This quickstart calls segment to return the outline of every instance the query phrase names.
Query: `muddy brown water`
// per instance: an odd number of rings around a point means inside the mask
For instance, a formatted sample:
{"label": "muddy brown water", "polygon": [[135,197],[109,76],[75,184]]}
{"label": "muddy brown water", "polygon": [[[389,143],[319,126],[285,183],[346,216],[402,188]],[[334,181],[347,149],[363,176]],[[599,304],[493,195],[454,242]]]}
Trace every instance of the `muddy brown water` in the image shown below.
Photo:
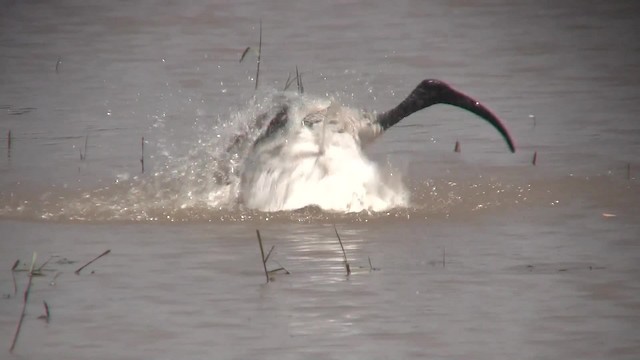
{"label": "muddy brown water", "polygon": [[[637,359],[640,355],[640,155],[638,7],[635,2],[566,1],[559,3],[376,1],[304,2],[72,2],[2,1],[0,11],[0,243],[0,331],[2,358],[31,359],[300,359],[572,359]],[[465,112],[444,106],[430,108],[401,122],[365,151],[387,173],[400,177],[410,193],[410,207],[380,213],[334,214],[313,207],[291,212],[259,213],[235,205],[208,207],[210,148],[217,146],[215,124],[225,124],[254,97],[255,54],[238,63],[245,46],[257,47],[259,19],[264,29],[259,95],[282,87],[296,65],[301,69],[306,93],[335,98],[350,106],[382,111],[398,103],[423,78],[441,78],[480,100],[502,118],[511,131],[519,151],[511,155],[492,128]],[[27,277],[24,271],[15,272],[19,292],[14,295],[10,266],[19,258],[22,271],[35,252],[39,263],[50,260],[33,282],[25,319],[13,356],[7,353],[19,318]],[[255,230],[260,229],[266,249],[275,246],[268,269],[284,266],[291,274],[275,273],[266,285]],[[346,276],[334,224],[341,235],[353,274]],[[109,248],[112,252],[75,275],[75,269]],[[145,174],[140,173],[140,137],[145,136]],[[50,323],[40,320],[43,299],[50,305]],[[461,153],[453,153],[455,141],[461,141]],[[10,150],[5,138],[9,130],[12,135]]]}

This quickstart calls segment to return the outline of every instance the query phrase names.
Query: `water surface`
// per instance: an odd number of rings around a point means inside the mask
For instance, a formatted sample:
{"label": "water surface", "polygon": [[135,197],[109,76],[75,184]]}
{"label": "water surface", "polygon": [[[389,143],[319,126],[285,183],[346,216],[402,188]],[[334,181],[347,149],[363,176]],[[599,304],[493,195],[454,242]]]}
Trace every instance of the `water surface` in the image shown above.
{"label": "water surface", "polygon": [[[640,10],[635,2],[566,1],[561,4],[486,2],[236,2],[73,2],[2,1],[0,11],[0,205],[0,262],[7,270],[0,273],[0,335],[8,350],[19,315],[27,275],[17,271],[18,295],[14,295],[10,266],[19,258],[21,270],[36,251],[45,276],[34,278],[26,319],[13,357],[35,359],[95,358],[100,359],[179,358],[350,359],[419,358],[636,359],[640,351],[640,288],[639,121],[640,47],[636,40]],[[462,110],[440,105],[407,118],[364,151],[386,177],[396,177],[407,189],[410,205],[381,212],[331,213],[313,207],[291,212],[263,213],[230,203],[211,205],[212,180],[222,140],[242,126],[243,113],[282,87],[298,65],[307,95],[336,99],[346,106],[382,111],[396,105],[424,78],[440,78],[478,99],[500,116],[511,131],[519,151],[511,155],[493,128]],[[292,274],[274,274],[274,281],[266,285],[254,229],[261,230],[266,247],[276,246],[268,268],[286,267]],[[260,18],[264,30],[259,91],[254,90],[255,54],[238,63],[245,47],[257,48]],[[346,276],[333,224],[340,232],[353,273]],[[107,249],[113,251],[75,276],[72,271]],[[44,299],[51,308],[51,322],[38,321]],[[142,136],[145,140],[143,174],[140,165]],[[453,153],[455,141],[460,141],[462,152]],[[537,166],[530,164],[537,151]]]}

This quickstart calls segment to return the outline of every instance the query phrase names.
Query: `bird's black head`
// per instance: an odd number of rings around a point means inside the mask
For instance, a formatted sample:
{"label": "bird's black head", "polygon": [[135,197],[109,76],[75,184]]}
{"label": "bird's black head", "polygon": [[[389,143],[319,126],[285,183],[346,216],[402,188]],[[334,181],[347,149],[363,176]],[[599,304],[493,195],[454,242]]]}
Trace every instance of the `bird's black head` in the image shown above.
{"label": "bird's black head", "polygon": [[422,81],[412,92],[407,98],[396,107],[378,116],[378,122],[385,130],[396,124],[405,117],[410,115],[417,111],[436,104],[449,104],[469,111],[484,119],[497,129],[506,141],[511,151],[515,153],[515,146],[512,139],[506,128],[502,123],[490,110],[474,99],[454,89],[443,81],[432,79],[428,79]]}

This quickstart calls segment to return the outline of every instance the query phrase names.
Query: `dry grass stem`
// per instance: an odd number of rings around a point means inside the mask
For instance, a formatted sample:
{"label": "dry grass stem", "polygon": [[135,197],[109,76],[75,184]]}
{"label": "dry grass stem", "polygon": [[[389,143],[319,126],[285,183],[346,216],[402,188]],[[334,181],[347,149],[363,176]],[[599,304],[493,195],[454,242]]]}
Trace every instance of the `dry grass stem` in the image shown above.
{"label": "dry grass stem", "polygon": [[56,73],[59,73],[62,68],[62,57],[59,56],[56,63],[55,70]]}
{"label": "dry grass stem", "polygon": [[20,317],[17,325],[9,352],[12,353],[17,343],[18,338],[25,315],[29,295],[33,277],[33,272],[35,263],[37,255],[34,251],[32,258],[28,279],[28,283],[24,294],[23,305]]}
{"label": "dry grass stem", "polygon": [[83,161],[86,159],[88,143],[88,134],[89,136],[88,132],[85,137],[84,148],[84,153],[81,148],[79,151],[80,153],[80,160]]}
{"label": "dry grass stem", "polygon": [[291,85],[292,84],[294,79],[291,77],[291,73],[288,73],[288,77],[285,83],[285,86],[283,90],[284,91],[288,90],[288,89]]}
{"label": "dry grass stem", "polygon": [[55,282],[58,277],[63,273],[59,271],[60,272],[57,272],[52,280],[49,285],[51,286],[55,286],[56,283]]}
{"label": "dry grass stem", "polygon": [[41,273],[45,265],[47,265],[53,257],[54,256],[49,256],[49,258],[39,267],[34,271],[37,273]]}
{"label": "dry grass stem", "polygon": [[259,230],[256,229],[256,232],[258,240],[261,253],[261,257],[265,274],[266,278],[266,282],[269,283],[270,279],[269,278],[268,271],[267,271],[265,258],[262,241],[261,236]]}
{"label": "dry grass stem", "polygon": [[259,37],[259,44],[257,62],[256,78],[255,85],[255,90],[257,90],[259,82],[260,65],[261,61],[261,57],[262,37],[262,20],[260,20]]}
{"label": "dry grass stem", "polygon": [[298,72],[298,67],[296,64],[296,76],[298,91],[300,94],[304,93],[304,89],[302,81],[302,74]]}
{"label": "dry grass stem", "polygon": [[50,314],[49,307],[46,301],[43,301],[44,311],[45,309],[45,314],[42,315],[38,317],[38,319],[42,319],[46,321],[47,325],[49,323],[50,319]]}
{"label": "dry grass stem", "polygon": [[446,265],[446,248],[443,247],[443,254],[442,263],[443,269]]}
{"label": "dry grass stem", "polygon": [[286,274],[290,274],[290,272],[283,266],[277,261],[274,260],[275,263],[279,266],[281,267],[275,270],[272,270],[272,272],[274,272],[280,270],[284,270]]}
{"label": "dry grass stem", "polygon": [[265,264],[268,260],[271,254],[275,247],[275,245],[272,245],[272,246],[268,252],[265,258],[264,259]]}
{"label": "dry grass stem", "polygon": [[14,297],[17,293],[17,284],[15,278],[15,271],[20,262],[19,259],[15,261],[11,269],[12,275],[13,284],[14,288]]}
{"label": "dry grass stem", "polygon": [[247,47],[243,52],[239,60],[240,64],[242,62],[247,54],[251,48],[252,47]]}
{"label": "dry grass stem", "polygon": [[283,271],[287,274],[287,275],[291,273],[279,263],[280,262],[274,261],[281,267],[271,270],[269,270],[269,273],[275,273],[282,270]]}
{"label": "dry grass stem", "polygon": [[75,273],[77,275],[86,267],[95,261],[104,256],[110,253],[111,250],[106,250],[106,251],[96,257],[81,267],[76,270]]}
{"label": "dry grass stem", "polygon": [[370,268],[370,272],[373,271],[377,271],[381,269],[379,268],[373,267],[372,264],[370,257],[368,257],[368,260]]}
{"label": "dry grass stem", "polygon": [[348,262],[345,250],[343,244],[339,235],[337,229],[334,224],[334,230],[337,237],[343,253],[344,259],[345,268],[348,276],[351,272],[349,263]]}

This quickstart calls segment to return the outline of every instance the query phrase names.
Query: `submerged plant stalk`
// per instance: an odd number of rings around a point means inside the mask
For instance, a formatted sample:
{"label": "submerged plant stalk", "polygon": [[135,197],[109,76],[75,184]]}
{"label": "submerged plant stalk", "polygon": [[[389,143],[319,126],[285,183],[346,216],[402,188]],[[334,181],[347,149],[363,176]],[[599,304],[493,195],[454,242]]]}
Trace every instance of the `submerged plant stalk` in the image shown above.
{"label": "submerged plant stalk", "polygon": [[344,248],[340,237],[337,230],[336,226],[334,224],[334,230],[337,237],[343,253],[344,259],[345,268],[347,273],[347,277],[351,273],[350,266],[347,259],[346,253]]}
{"label": "submerged plant stalk", "polygon": [[442,264],[443,268],[447,265],[445,265],[446,263],[446,248],[443,247],[443,253]]}
{"label": "submerged plant stalk", "polygon": [[59,73],[61,69],[62,65],[62,57],[59,56],[56,63],[55,70],[56,73]]}
{"label": "submerged plant stalk", "polygon": [[270,280],[269,279],[268,270],[267,272],[265,257],[264,253],[263,246],[260,233],[258,229],[256,229],[256,232],[258,240],[261,253],[261,257],[265,274],[266,278],[266,282],[269,283]]}
{"label": "submerged plant stalk", "polygon": [[21,313],[14,335],[11,346],[9,352],[12,353],[17,343],[17,341],[25,315],[27,305],[31,287],[34,267],[37,255],[34,251],[32,258],[32,260],[28,276],[28,283],[24,294],[23,305]]}
{"label": "submerged plant stalk", "polygon": [[257,90],[259,82],[260,65],[261,61],[261,56],[262,36],[262,20],[260,20],[259,37],[259,45],[258,49],[257,66],[256,77],[255,86],[255,90]]}
{"label": "submerged plant stalk", "polygon": [[96,257],[81,267],[76,270],[75,273],[77,275],[86,267],[95,261],[104,256],[110,253],[111,250],[106,250],[106,251]]}
{"label": "submerged plant stalk", "polygon": [[19,264],[19,260],[20,259],[16,260],[11,269],[12,274],[12,278],[14,287],[14,297],[17,293],[17,284],[15,278],[15,270]]}

